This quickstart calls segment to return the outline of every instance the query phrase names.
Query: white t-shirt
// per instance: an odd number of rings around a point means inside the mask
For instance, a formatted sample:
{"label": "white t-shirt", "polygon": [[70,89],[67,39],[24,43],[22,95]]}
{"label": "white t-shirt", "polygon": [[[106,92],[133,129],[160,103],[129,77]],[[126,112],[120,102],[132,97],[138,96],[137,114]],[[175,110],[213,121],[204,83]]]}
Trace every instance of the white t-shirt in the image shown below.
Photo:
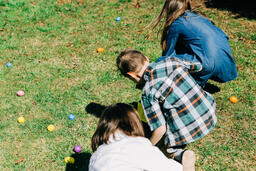
{"label": "white t-shirt", "polygon": [[115,132],[115,139],[111,136],[108,144],[101,144],[98,148],[93,154],[90,160],[89,171],[182,171],[183,168],[181,164],[171,159],[168,159],[157,147],[153,146],[149,140],[143,137],[133,137],[125,135],[120,131]]}

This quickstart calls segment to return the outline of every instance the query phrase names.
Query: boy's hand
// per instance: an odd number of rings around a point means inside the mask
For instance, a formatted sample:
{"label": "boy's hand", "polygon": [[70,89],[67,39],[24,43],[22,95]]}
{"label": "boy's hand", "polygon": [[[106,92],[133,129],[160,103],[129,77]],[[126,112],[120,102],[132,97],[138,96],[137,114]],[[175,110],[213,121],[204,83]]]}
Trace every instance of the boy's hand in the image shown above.
{"label": "boy's hand", "polygon": [[182,60],[182,61],[186,67],[187,68],[188,68],[191,73],[198,72],[202,70],[202,65],[198,62],[193,63],[189,61]]}

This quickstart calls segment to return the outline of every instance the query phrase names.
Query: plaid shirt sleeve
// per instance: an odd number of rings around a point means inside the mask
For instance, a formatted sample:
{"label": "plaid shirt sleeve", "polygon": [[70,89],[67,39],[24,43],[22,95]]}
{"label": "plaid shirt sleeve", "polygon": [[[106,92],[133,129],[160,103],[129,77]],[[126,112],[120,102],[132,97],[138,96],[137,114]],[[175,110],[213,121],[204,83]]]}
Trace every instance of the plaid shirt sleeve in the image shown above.
{"label": "plaid shirt sleeve", "polygon": [[165,124],[166,124],[166,121],[160,107],[159,101],[153,96],[153,93],[146,94],[144,91],[142,95],[142,100],[141,100],[144,112],[144,114],[147,120],[149,126],[151,130],[152,131]]}
{"label": "plaid shirt sleeve", "polygon": [[185,66],[190,72],[197,72],[202,70],[202,66],[199,62],[195,62],[193,63],[189,61],[183,60],[175,59],[180,61],[179,62],[180,64]]}

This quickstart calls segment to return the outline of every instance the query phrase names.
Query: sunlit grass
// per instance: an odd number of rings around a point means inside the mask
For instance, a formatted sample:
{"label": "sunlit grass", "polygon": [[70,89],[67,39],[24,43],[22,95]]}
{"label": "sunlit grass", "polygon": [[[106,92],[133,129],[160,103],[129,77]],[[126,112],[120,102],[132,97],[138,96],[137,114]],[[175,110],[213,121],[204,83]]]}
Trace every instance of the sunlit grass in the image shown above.
{"label": "sunlit grass", "polygon": [[[10,1],[0,0],[0,119],[0,170],[62,170],[70,168],[64,163],[64,158],[73,154],[72,148],[78,144],[82,146],[82,154],[91,153],[90,144],[90,139],[95,130],[98,118],[84,110],[91,103],[106,105],[118,102],[131,103],[140,99],[140,90],[136,89],[133,83],[120,75],[115,66],[115,60],[117,55],[126,48],[132,48],[140,50],[148,56],[152,61],[161,55],[161,50],[159,44],[160,38],[155,31],[149,39],[145,39],[146,31],[141,33],[142,29],[150,23],[160,10],[163,0],[140,1],[141,7],[135,9],[136,0],[112,0],[108,1],[102,0],[81,1],[62,0],[58,1],[48,0],[34,0]],[[233,55],[238,65],[239,71],[239,77],[235,80],[226,84],[212,83],[220,87],[221,91],[213,95],[217,101],[218,122],[215,128],[208,136],[188,146],[188,148],[194,150],[197,155],[197,170],[255,170],[255,149],[256,79],[255,30],[256,26],[255,21],[244,18],[237,18],[228,12],[215,9],[208,9],[202,6],[201,10],[229,35]],[[240,102],[232,105],[227,99],[232,95],[237,96]],[[48,132],[46,128],[50,124],[54,124],[57,129],[53,132]],[[22,114],[26,120],[24,124],[18,124],[17,119]],[[20,97],[16,96],[17,90],[24,90],[25,96]],[[68,116],[72,112],[76,117],[75,121],[68,120]],[[95,52],[98,47],[105,48],[102,53]],[[4,65],[10,61],[14,67],[8,68]],[[84,161],[77,166],[85,168]],[[115,21],[118,16],[122,17],[120,22]],[[20,159],[24,159],[16,164]]]}

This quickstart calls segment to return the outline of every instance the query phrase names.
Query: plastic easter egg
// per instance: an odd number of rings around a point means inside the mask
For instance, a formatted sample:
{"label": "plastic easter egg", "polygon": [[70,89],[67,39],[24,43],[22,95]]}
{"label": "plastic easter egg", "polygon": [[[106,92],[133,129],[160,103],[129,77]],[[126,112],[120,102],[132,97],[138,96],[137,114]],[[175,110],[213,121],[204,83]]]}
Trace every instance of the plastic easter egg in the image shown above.
{"label": "plastic easter egg", "polygon": [[75,161],[74,157],[71,157],[69,156],[64,158],[65,163],[70,164],[74,164],[75,162]]}
{"label": "plastic easter egg", "polygon": [[72,114],[71,113],[68,117],[69,120],[74,120],[75,118],[76,117]]}
{"label": "plastic easter egg", "polygon": [[18,123],[22,124],[23,122],[24,124],[25,120],[23,116],[20,116],[18,119]]}
{"label": "plastic easter egg", "polygon": [[234,96],[232,96],[229,98],[230,102],[235,103],[239,102],[238,101],[238,98]]}
{"label": "plastic easter egg", "polygon": [[24,91],[20,90],[16,93],[17,95],[18,96],[24,96]]}
{"label": "plastic easter egg", "polygon": [[117,17],[116,20],[116,21],[120,21],[121,19],[121,17]]}
{"label": "plastic easter egg", "polygon": [[12,67],[12,65],[9,61],[6,65],[6,67],[9,67],[7,68]]}
{"label": "plastic easter egg", "polygon": [[51,124],[52,125],[50,125],[47,127],[48,131],[52,132],[53,131],[55,130],[55,126]]}
{"label": "plastic easter egg", "polygon": [[73,150],[74,152],[78,153],[82,151],[82,147],[80,145],[76,145]]}
{"label": "plastic easter egg", "polygon": [[102,48],[97,48],[97,52],[100,53],[104,51],[104,49]]}

